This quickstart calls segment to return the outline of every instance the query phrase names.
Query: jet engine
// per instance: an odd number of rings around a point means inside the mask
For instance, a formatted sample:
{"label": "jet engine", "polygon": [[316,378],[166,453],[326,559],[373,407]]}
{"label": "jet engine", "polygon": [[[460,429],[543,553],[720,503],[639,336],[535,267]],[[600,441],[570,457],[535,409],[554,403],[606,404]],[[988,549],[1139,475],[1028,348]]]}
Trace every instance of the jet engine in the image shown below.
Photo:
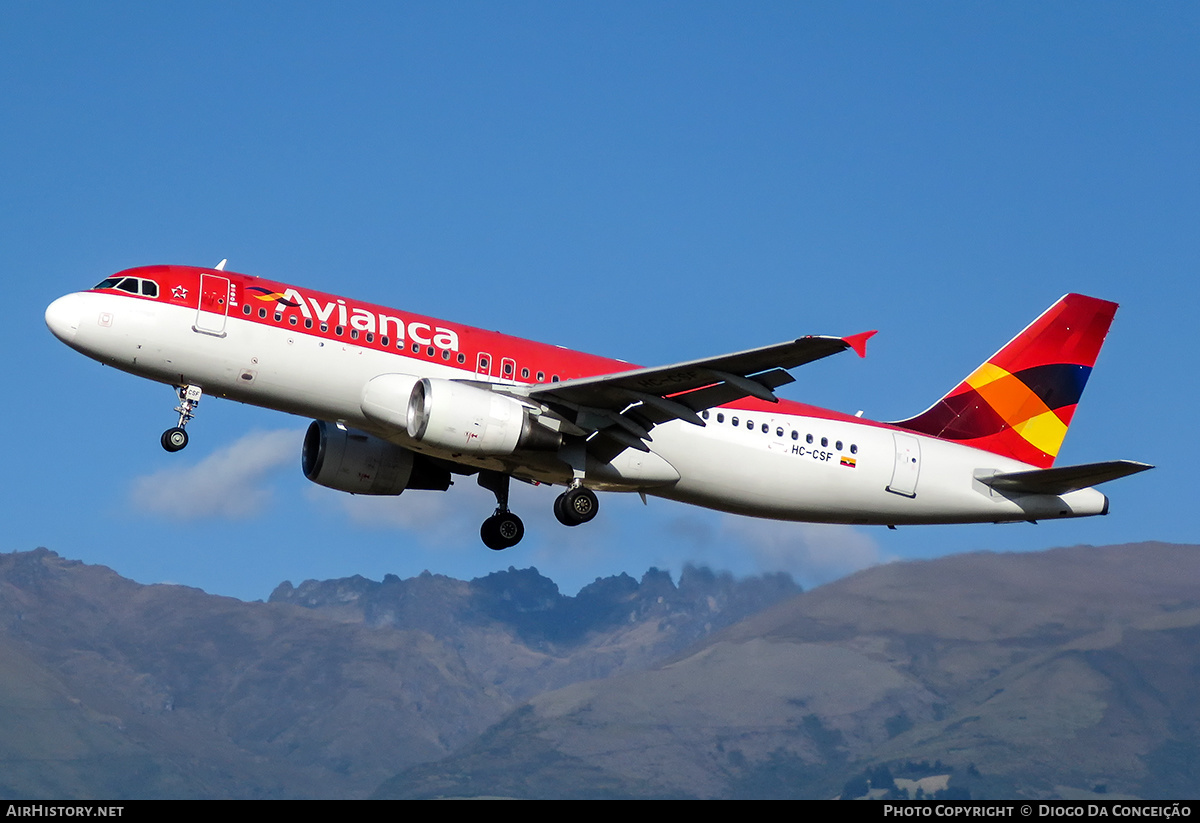
{"label": "jet engine", "polygon": [[422,455],[360,431],[340,428],[319,420],[311,422],[305,437],[302,453],[302,467],[306,478],[320,485],[355,494],[378,495],[398,495],[406,489],[446,490],[450,484],[450,472]]}
{"label": "jet engine", "polygon": [[538,423],[536,411],[513,397],[460,382],[426,377],[413,386],[407,413],[407,432],[414,440],[451,452],[487,455],[510,455],[518,449],[555,450],[560,446],[561,434]]}

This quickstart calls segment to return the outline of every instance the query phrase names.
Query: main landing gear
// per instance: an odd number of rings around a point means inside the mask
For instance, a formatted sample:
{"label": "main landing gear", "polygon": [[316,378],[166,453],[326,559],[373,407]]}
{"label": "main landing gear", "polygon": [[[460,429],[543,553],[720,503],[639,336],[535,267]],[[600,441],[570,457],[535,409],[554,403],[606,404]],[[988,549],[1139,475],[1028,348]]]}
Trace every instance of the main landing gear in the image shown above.
{"label": "main landing gear", "polygon": [[[515,546],[524,537],[524,526],[520,518],[508,510],[508,503],[510,476],[504,473],[484,470],[478,474],[478,485],[491,491],[496,497],[497,507],[493,515],[484,521],[480,530],[481,539],[488,548],[498,551]],[[574,485],[555,499],[554,513],[559,522],[567,526],[577,526],[592,520],[598,512],[599,503],[596,494],[576,481]]]}
{"label": "main landing gear", "polygon": [[478,484],[494,493],[496,497],[497,507],[493,515],[484,521],[480,530],[481,539],[488,548],[497,551],[515,546],[524,537],[524,526],[520,518],[508,510],[508,502],[510,477],[506,474],[486,470],[479,473]]}
{"label": "main landing gear", "polygon": [[169,452],[176,452],[182,450],[188,443],[188,436],[185,430],[185,425],[195,416],[194,411],[202,396],[201,387],[190,385],[177,388],[181,404],[173,410],[179,413],[179,421],[176,427],[169,429],[162,434],[160,441],[163,448]]}
{"label": "main landing gear", "polygon": [[573,527],[588,522],[594,518],[598,512],[599,500],[593,491],[577,483],[556,498],[553,509],[556,518],[564,525]]}

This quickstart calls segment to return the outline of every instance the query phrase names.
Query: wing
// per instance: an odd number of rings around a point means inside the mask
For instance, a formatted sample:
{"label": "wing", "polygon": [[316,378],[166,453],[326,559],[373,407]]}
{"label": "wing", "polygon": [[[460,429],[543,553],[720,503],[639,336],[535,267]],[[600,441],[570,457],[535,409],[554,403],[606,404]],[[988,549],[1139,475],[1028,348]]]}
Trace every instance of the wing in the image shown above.
{"label": "wing", "polygon": [[[778,402],[773,390],[795,380],[786,370],[850,349],[865,357],[865,344],[875,331],[844,337],[811,336],[766,347],[654,368],[643,368],[534,386],[529,390],[529,397],[555,410],[568,421],[567,433],[588,436],[601,433],[609,444],[591,442],[588,449],[598,456],[614,455],[629,446],[647,452],[653,426],[676,418],[703,427],[700,411],[747,397]],[[574,431],[568,424],[574,420]]]}

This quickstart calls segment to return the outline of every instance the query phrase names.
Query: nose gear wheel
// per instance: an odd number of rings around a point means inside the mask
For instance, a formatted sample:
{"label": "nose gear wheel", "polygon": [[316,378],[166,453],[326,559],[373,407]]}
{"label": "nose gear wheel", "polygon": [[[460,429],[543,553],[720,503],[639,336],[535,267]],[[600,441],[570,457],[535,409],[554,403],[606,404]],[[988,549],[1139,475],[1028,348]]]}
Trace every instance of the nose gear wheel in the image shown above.
{"label": "nose gear wheel", "polygon": [[180,427],[175,427],[163,432],[160,441],[163,448],[169,452],[176,452],[183,449],[188,444],[188,436],[185,430]]}

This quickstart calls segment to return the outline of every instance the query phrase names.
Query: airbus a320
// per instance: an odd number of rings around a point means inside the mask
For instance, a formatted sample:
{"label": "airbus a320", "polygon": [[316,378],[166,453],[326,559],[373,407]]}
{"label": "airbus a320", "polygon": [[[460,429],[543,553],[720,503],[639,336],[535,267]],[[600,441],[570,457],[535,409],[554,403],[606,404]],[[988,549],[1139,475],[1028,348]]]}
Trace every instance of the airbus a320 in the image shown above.
{"label": "airbus a320", "polygon": [[302,468],[310,481],[351,494],[398,495],[408,490],[447,490],[455,476],[472,476],[495,495],[496,509],[481,525],[482,542],[496,551],[516,545],[524,535],[523,521],[508,508],[510,479],[565,488],[552,503],[555,516],[567,527],[587,523],[599,512],[597,491],[633,492],[759,518],[826,523],[886,525],[1026,521],[1107,514],[1110,502],[1093,486],[1152,467],[1128,460],[1055,467],[1055,460],[1116,310],[1117,304],[1075,293],[1064,296],[929,409],[904,421],[877,422],[776,397],[776,389],[794,380],[789,370],[848,349],[863,357],[870,331],[845,337],[809,336],[765,347],[654,368],[636,368],[622,362],[227,271],[223,263],[213,268],[162,265],[123,270],[90,289],[56,299],[45,311],[46,325],[63,343],[102,363],[176,388],[178,420],[160,438],[169,453],[185,448],[199,402],[211,395],[312,418],[302,446]]}

